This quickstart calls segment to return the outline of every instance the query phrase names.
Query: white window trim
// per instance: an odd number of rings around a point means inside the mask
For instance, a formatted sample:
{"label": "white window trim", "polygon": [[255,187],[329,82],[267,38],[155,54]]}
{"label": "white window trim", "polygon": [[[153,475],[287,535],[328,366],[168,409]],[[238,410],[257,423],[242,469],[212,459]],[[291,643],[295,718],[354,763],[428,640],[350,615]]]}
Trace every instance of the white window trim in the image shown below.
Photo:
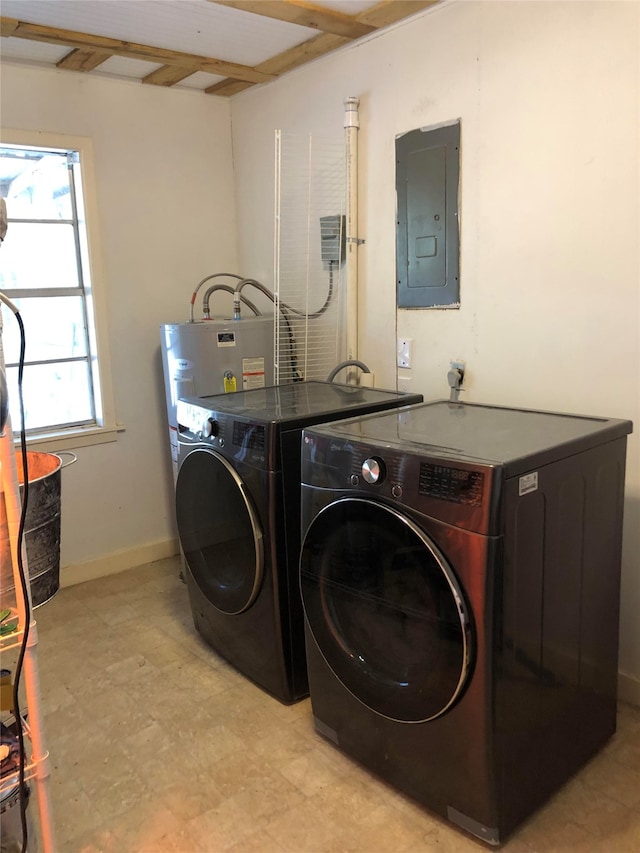
{"label": "white window trim", "polygon": [[[124,426],[116,422],[107,320],[106,290],[107,286],[103,268],[92,139],[87,137],[45,132],[2,128],[0,132],[0,143],[38,147],[76,150],[80,151],[83,194],[89,252],[90,284],[86,290],[94,305],[94,320],[98,363],[99,393],[96,397],[96,414],[99,425],[88,427],[74,427],[63,430],[54,430],[28,438],[29,446],[45,445],[53,450],[117,441],[117,433],[124,431]],[[21,425],[14,423],[13,428],[15,438]]]}

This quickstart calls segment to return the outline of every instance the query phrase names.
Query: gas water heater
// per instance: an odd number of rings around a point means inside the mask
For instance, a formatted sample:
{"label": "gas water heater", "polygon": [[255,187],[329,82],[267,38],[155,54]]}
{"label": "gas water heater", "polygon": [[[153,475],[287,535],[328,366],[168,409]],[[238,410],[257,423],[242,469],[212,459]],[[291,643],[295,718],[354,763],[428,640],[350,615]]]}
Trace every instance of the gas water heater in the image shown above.
{"label": "gas water heater", "polygon": [[274,316],[262,315],[239,320],[221,319],[165,324],[160,327],[161,347],[174,481],[177,475],[177,401],[182,397],[198,397],[270,386],[274,384]]}

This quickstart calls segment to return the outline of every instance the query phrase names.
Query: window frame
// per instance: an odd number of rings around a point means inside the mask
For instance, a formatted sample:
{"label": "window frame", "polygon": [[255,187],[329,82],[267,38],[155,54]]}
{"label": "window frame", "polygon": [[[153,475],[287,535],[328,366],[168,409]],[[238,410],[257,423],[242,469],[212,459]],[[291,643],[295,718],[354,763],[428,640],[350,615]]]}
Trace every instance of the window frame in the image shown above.
{"label": "window frame", "polygon": [[[29,446],[45,445],[52,450],[99,444],[117,440],[117,434],[125,428],[116,422],[111,367],[106,304],[106,282],[103,270],[92,139],[86,137],[40,131],[29,131],[2,128],[0,132],[0,144],[75,151],[79,152],[84,220],[78,220],[87,235],[82,266],[89,272],[84,284],[84,301],[86,314],[89,320],[90,368],[92,374],[96,423],[58,428],[53,427],[28,435]],[[12,424],[15,442],[20,428],[21,424]],[[11,298],[11,290],[6,293]]]}

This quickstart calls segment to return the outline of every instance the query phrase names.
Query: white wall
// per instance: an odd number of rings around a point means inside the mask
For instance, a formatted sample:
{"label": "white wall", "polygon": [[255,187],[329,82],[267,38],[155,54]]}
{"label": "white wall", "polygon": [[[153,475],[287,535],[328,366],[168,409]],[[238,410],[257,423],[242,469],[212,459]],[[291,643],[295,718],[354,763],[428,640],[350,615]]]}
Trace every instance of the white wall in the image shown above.
{"label": "white wall", "polygon": [[175,91],[92,76],[2,64],[2,127],[39,130],[91,137],[93,144],[104,271],[107,290],[108,324],[117,420],[126,428],[113,443],[77,449],[78,462],[62,472],[62,583],[79,567],[99,573],[145,561],[147,557],[176,551],[171,472],[159,350],[159,324],[189,319],[189,300],[197,282],[212,271],[236,271],[237,264],[229,101],[185,90]]}
{"label": "white wall", "polygon": [[[395,386],[395,331],[415,340],[411,387],[429,399],[446,397],[449,358],[466,359],[465,400],[633,419],[636,431],[629,441],[623,568],[620,670],[628,675],[626,690],[640,704],[640,433],[639,141],[639,4],[633,2],[454,2],[435,8],[394,29],[304,67],[267,86],[254,88],[232,99],[240,263],[268,283],[272,278],[273,129],[305,133],[342,133],[344,97],[360,96],[360,236],[367,241],[360,251],[360,356],[375,372],[379,385]],[[395,311],[395,137],[409,130],[461,118],[461,309],[442,311]]]}

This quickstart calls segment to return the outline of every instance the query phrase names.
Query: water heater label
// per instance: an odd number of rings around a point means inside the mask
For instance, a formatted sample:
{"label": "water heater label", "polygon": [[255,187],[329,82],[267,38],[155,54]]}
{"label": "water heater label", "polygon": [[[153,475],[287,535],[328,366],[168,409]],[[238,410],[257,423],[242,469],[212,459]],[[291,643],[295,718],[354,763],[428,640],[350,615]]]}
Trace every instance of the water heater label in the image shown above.
{"label": "water heater label", "polygon": [[265,359],[261,357],[255,357],[253,358],[246,358],[242,359],[242,378],[243,390],[247,390],[265,387]]}
{"label": "water heater label", "polygon": [[538,489],[538,471],[519,477],[519,496],[522,496]]}
{"label": "water heater label", "polygon": [[217,333],[217,347],[235,347],[236,343],[235,332],[231,331]]}

